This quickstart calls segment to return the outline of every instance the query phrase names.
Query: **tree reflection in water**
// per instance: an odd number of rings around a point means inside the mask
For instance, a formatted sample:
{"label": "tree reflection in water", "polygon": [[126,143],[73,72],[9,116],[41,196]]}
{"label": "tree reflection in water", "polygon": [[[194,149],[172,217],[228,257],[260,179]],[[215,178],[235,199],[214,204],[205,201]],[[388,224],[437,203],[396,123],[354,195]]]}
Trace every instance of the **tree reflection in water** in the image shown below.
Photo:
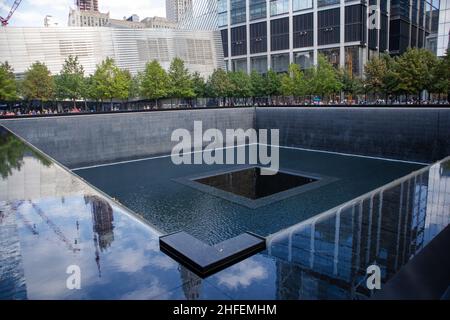
{"label": "tree reflection in water", "polygon": [[45,156],[39,152],[34,150],[28,146],[18,138],[3,128],[0,128],[0,174],[3,180],[9,177],[12,173],[13,169],[20,170],[24,163],[24,156],[30,156],[37,159],[44,165],[47,167],[51,166],[51,161]]}

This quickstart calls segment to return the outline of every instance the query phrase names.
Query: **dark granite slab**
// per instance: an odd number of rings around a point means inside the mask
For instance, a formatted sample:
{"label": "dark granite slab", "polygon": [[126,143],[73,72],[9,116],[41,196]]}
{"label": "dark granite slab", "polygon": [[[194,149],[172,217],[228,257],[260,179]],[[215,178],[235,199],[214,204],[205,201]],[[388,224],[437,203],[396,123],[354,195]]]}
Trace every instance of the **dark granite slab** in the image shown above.
{"label": "dark granite slab", "polygon": [[264,238],[248,232],[213,246],[210,246],[185,232],[179,232],[160,237],[160,246],[161,250],[182,264],[201,277],[206,277],[255,254],[266,249],[266,243]]}
{"label": "dark granite slab", "polygon": [[448,294],[448,290],[450,282],[450,256],[449,252],[450,238],[450,226],[448,226],[439,234],[407,264],[387,283],[381,291],[374,295],[373,300],[430,300],[449,299]]}

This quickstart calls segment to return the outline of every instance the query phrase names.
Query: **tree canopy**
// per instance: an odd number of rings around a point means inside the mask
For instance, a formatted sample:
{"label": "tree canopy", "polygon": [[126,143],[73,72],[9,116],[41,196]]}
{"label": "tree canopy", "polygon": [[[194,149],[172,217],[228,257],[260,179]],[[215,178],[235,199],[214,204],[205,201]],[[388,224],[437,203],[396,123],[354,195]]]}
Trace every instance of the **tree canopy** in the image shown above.
{"label": "tree canopy", "polygon": [[29,100],[33,100],[48,101],[52,99],[54,94],[54,80],[49,70],[45,64],[40,62],[36,62],[31,65],[29,69],[26,71],[24,80],[22,84],[22,93],[25,98]]}
{"label": "tree canopy", "polygon": [[59,75],[55,76],[56,94],[57,99],[69,99],[75,102],[77,100],[82,98],[85,94],[86,87],[85,89],[84,71],[83,66],[79,64],[78,57],[69,56],[65,61],[62,69]]}
{"label": "tree canopy", "polygon": [[352,96],[364,93],[376,95],[420,95],[424,89],[433,94],[448,95],[450,88],[450,53],[439,59],[427,49],[409,49],[403,54],[394,58],[385,53],[370,59],[364,67],[364,74],[358,77],[348,70],[335,68],[324,55],[319,55],[316,65],[303,71],[298,64],[292,63],[284,74],[269,70],[263,74],[253,71],[250,75],[243,71],[232,72],[217,68],[206,80],[198,72],[190,73],[182,59],[178,58],[173,59],[167,72],[156,60],[148,62],[143,71],[133,75],[127,70],[120,69],[112,59],[108,58],[97,65],[94,74],[86,76],[78,57],[70,56],[66,59],[59,74],[52,76],[46,65],[40,62],[33,63],[25,73],[23,81],[17,81],[10,65],[6,62],[0,64],[0,100],[9,101],[17,99],[20,94],[24,99],[47,101],[54,98],[75,101],[82,99],[100,101],[126,100],[143,98],[157,101],[163,98],[189,99],[205,97],[220,98],[224,103],[234,103],[243,97],[246,104],[248,98],[268,98],[272,102],[280,96],[299,98],[306,98],[314,95],[326,99],[340,93]]}
{"label": "tree canopy", "polygon": [[130,73],[117,67],[113,59],[109,58],[100,63],[91,79],[91,96],[95,97],[101,101],[117,99],[123,100],[128,98],[130,93],[131,80]]}
{"label": "tree canopy", "polygon": [[195,96],[192,80],[191,76],[182,59],[178,58],[174,58],[171,63],[168,73],[169,84],[168,95],[173,98],[191,98]]}
{"label": "tree canopy", "polygon": [[10,101],[18,99],[17,90],[17,85],[15,79],[14,73],[12,68],[7,62],[3,62],[5,63],[0,63],[0,100],[6,101]]}
{"label": "tree canopy", "polygon": [[157,100],[168,96],[169,92],[169,85],[170,81],[169,77],[166,72],[161,66],[158,61],[154,60],[148,63],[142,76],[141,89],[141,96],[148,99]]}

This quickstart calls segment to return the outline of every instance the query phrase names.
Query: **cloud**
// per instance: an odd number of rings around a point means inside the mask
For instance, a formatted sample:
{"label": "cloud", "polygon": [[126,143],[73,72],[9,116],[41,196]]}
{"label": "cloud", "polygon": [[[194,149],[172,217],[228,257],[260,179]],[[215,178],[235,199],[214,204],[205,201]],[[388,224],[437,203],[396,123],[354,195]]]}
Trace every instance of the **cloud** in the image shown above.
{"label": "cloud", "polygon": [[235,290],[241,288],[245,288],[251,285],[255,281],[259,281],[268,278],[268,272],[263,265],[259,264],[256,260],[248,259],[223,271],[217,275],[218,283],[225,286],[230,289]]}
{"label": "cloud", "polygon": [[[10,26],[30,26],[39,27],[43,26],[45,15],[52,15],[53,22],[57,22],[59,26],[67,26],[69,9],[74,6],[74,0],[38,0],[28,1],[24,0],[21,4],[10,21]],[[165,0],[136,0],[123,2],[123,0],[99,0],[100,12],[110,12],[110,16],[116,19],[120,19],[136,14],[142,19],[151,16],[165,16]],[[4,17],[7,16],[14,0],[0,0],[0,16]]]}

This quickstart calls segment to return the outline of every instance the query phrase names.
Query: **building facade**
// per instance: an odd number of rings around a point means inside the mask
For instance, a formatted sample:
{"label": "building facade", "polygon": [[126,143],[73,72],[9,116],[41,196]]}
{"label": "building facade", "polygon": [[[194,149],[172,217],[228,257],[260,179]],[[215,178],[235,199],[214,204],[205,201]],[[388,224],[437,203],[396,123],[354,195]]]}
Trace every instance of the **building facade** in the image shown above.
{"label": "building facade", "polygon": [[99,27],[108,26],[110,23],[110,17],[109,13],[102,13],[98,11],[92,10],[81,10],[77,7],[78,8],[71,8],[69,12],[68,25],[70,27]]}
{"label": "building facade", "polygon": [[436,53],[436,41],[439,18],[439,0],[391,0],[390,38],[389,45],[389,52],[394,55],[400,54],[406,51],[408,47],[415,48],[427,48]]}
{"label": "building facade", "polygon": [[98,0],[76,0],[75,3],[78,8],[83,11],[99,11],[98,2]]}
{"label": "building facade", "polygon": [[[286,72],[290,63],[298,63],[303,70],[317,63],[319,53],[325,55],[334,66],[344,68],[355,75],[362,75],[363,67],[367,60],[381,52],[402,53],[409,46],[423,47],[427,36],[431,34],[432,25],[435,21],[432,17],[437,11],[431,9],[431,1],[419,0],[406,0],[407,4],[399,0],[244,0],[217,0],[218,20],[219,29],[221,33],[224,53],[227,68],[232,71],[243,70],[249,72],[254,71],[264,73],[271,69],[277,72]],[[400,8],[405,9],[404,14],[400,14]],[[414,6],[420,2],[419,10]]]}
{"label": "building facade", "polygon": [[174,22],[179,22],[182,18],[187,12],[192,10],[193,2],[193,0],[166,0],[166,16],[169,21]]}
{"label": "building facade", "polygon": [[169,21],[167,18],[154,16],[156,17],[147,17],[140,22],[144,24],[146,28],[165,29],[175,29],[176,27],[176,23]]}
{"label": "building facade", "polygon": [[143,71],[147,62],[157,60],[167,70],[173,58],[178,57],[184,60],[188,69],[192,72],[198,72],[204,77],[208,77],[216,68],[224,68],[224,60],[221,46],[220,35],[219,31],[195,31],[168,29],[131,29],[94,27],[90,28],[63,27],[57,28],[28,28],[11,27],[0,29],[0,61],[8,61],[19,78],[33,62],[39,61],[45,63],[52,74],[58,74],[66,58],[70,56],[77,56],[87,75],[93,74],[98,64],[108,57],[112,57],[120,68],[128,70],[133,74]]}
{"label": "building facade", "polygon": [[139,21],[139,17],[136,15],[130,16],[132,17],[121,19],[109,19],[108,27],[118,28],[122,28],[141,29],[146,28],[145,24],[144,24]]}
{"label": "building facade", "polygon": [[440,9],[439,22],[437,42],[437,55],[442,56],[446,55],[446,51],[450,48],[449,46],[450,30],[450,0],[440,0]]}

